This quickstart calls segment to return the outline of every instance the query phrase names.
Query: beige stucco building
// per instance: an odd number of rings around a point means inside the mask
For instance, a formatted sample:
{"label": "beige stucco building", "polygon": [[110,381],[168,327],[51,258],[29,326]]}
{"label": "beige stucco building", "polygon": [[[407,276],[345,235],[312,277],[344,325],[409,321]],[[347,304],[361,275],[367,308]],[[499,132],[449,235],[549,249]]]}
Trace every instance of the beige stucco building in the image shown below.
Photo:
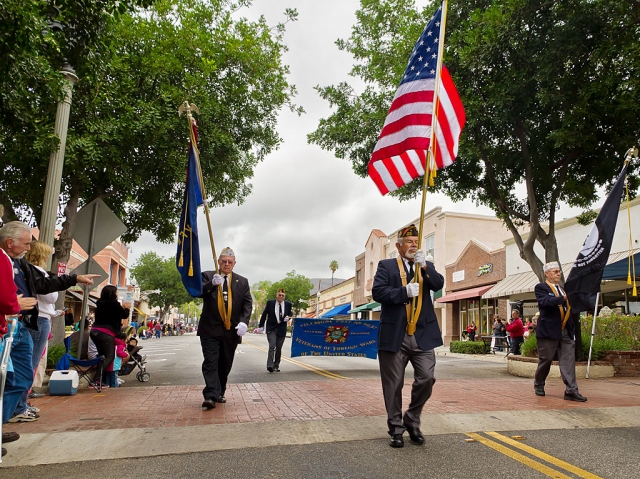
{"label": "beige stucco building", "polygon": [[[442,211],[442,207],[437,207],[425,214],[423,225],[421,249],[433,257],[436,269],[445,277],[446,271],[445,266],[456,262],[463,251],[472,239],[479,241],[491,251],[504,248],[504,241],[511,235],[500,219],[490,216]],[[397,254],[396,243],[398,231],[411,223],[418,225],[419,217],[412,221],[398,225],[398,229],[388,235],[379,230],[372,230],[365,244],[365,250],[356,257],[354,296],[354,307],[372,303],[371,290],[378,262],[382,259],[395,258]],[[447,308],[452,308],[450,303],[435,303],[435,309],[446,345],[452,340],[459,338],[460,328],[458,324],[453,325],[451,313],[447,314]],[[444,291],[435,292],[435,298],[442,297]],[[447,289],[446,277],[443,290]]]}

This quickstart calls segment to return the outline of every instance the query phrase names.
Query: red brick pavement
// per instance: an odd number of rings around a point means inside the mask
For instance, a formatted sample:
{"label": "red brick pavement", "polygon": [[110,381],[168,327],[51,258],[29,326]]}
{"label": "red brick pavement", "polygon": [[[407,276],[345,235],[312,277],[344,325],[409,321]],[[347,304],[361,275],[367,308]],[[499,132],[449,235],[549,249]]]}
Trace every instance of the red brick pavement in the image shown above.
{"label": "red brick pavement", "polygon": [[[376,416],[385,416],[380,380],[362,379],[263,383],[230,384],[226,394],[227,402],[210,411],[201,411],[201,386],[126,387],[106,390],[100,395],[91,390],[84,390],[73,396],[49,396],[31,402],[42,410],[40,420],[30,423],[11,424],[4,426],[21,433],[32,433],[150,427],[165,427],[254,422],[260,422]],[[579,380],[581,393],[589,398],[587,403],[568,402],[563,399],[564,387],[560,379],[549,380],[546,388],[548,396],[541,398],[533,394],[532,379],[510,378],[509,379],[439,380],[423,414],[495,411],[640,406],[640,380],[620,378],[605,380]],[[404,390],[404,405],[408,404],[411,380],[407,379]]]}

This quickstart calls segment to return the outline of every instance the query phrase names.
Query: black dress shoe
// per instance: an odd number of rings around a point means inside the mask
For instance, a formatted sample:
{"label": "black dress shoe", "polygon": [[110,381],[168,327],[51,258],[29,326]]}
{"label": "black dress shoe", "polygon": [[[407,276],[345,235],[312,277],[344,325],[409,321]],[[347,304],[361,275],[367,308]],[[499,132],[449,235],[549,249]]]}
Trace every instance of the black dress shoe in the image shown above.
{"label": "black dress shoe", "polygon": [[270,366],[267,367],[268,372],[272,373],[274,370],[274,368]]}
{"label": "black dress shoe", "polygon": [[279,367],[275,366],[277,367],[274,367],[274,372],[280,372],[280,371]]}
{"label": "black dress shoe", "polygon": [[2,443],[9,443],[17,440],[21,437],[20,436],[17,432],[3,432],[2,435]]}
{"label": "black dress shoe", "polygon": [[545,396],[545,392],[544,387],[534,387],[535,394],[538,396]]}
{"label": "black dress shoe", "polygon": [[202,409],[210,410],[216,407],[215,402],[215,401],[211,399],[207,399],[203,401],[202,405]]}
{"label": "black dress shoe", "polygon": [[407,431],[409,435],[412,442],[416,444],[420,445],[424,444],[424,437],[419,428],[417,428],[407,427]]}
{"label": "black dress shoe", "polygon": [[564,398],[566,400],[580,402],[586,402],[587,398],[583,396],[579,393],[578,392],[574,393],[566,393],[565,391]]}
{"label": "black dress shoe", "polygon": [[221,396],[216,399],[215,398],[215,402],[222,403],[226,403],[226,398],[223,396]]}
{"label": "black dress shoe", "polygon": [[7,449],[3,447],[1,449],[1,454],[3,458],[7,453]]}
{"label": "black dress shoe", "polygon": [[404,442],[402,434],[394,434],[389,441],[389,445],[394,448],[400,448],[404,447]]}

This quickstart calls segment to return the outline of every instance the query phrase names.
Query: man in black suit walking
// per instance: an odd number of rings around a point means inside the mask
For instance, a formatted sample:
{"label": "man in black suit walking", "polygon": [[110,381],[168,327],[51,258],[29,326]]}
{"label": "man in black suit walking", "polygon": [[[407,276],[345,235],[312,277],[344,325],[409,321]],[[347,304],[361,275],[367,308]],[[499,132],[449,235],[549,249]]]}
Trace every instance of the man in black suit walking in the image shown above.
{"label": "man in black suit walking", "polygon": [[[413,224],[399,231],[396,246],[399,256],[395,259],[380,260],[375,276],[372,291],[373,299],[382,304],[378,340],[378,352],[383,392],[388,419],[387,421],[391,447],[404,447],[403,433],[407,429],[412,442],[423,445],[424,438],[420,430],[420,416],[424,405],[431,395],[434,382],[435,348],[444,344],[433,306],[430,291],[439,291],[444,286],[444,278],[436,271],[432,262],[425,260],[424,252],[418,250],[418,231]],[[410,406],[402,415],[402,391],[405,369],[409,361],[413,365],[414,373]],[[412,321],[412,298],[417,298],[417,308],[419,315],[416,323]],[[412,282],[415,267],[421,274],[420,282]]]}
{"label": "man in black suit walking", "polygon": [[261,316],[259,326],[261,334],[265,329],[266,331],[269,347],[267,362],[267,369],[270,373],[275,372],[280,372],[279,366],[281,358],[281,350],[286,337],[287,325],[292,315],[292,303],[285,300],[286,293],[285,289],[278,289],[276,296],[276,300],[268,300]]}
{"label": "man in black suit walking", "polygon": [[536,334],[538,354],[538,364],[534,380],[534,390],[536,395],[545,396],[544,386],[554,357],[557,351],[561,376],[566,387],[564,399],[579,402],[584,402],[588,400],[578,392],[575,370],[575,331],[573,322],[571,318],[571,309],[565,292],[559,285],[562,273],[558,262],[545,263],[543,268],[545,275],[546,281],[535,286],[535,294],[538,304],[540,315],[537,323]]}
{"label": "man in black suit walking", "polygon": [[227,379],[232,367],[236,349],[247,329],[247,325],[252,311],[252,299],[248,280],[232,271],[236,263],[235,254],[231,248],[224,248],[218,259],[220,274],[216,274],[214,270],[202,272],[204,301],[197,334],[200,338],[204,359],[202,366],[202,371],[205,381],[203,409],[214,409],[216,402],[226,403],[225,395]]}

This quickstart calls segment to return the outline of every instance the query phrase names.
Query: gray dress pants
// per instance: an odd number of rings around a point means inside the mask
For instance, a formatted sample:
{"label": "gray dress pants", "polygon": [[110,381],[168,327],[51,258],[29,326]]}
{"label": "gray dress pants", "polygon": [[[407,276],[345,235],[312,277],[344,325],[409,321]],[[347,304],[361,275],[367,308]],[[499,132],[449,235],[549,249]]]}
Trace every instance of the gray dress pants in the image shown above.
{"label": "gray dress pants", "polygon": [[575,370],[575,343],[574,339],[570,337],[566,329],[562,331],[562,339],[537,338],[538,360],[538,365],[535,373],[534,382],[534,387],[544,387],[556,350],[558,353],[558,359],[561,376],[566,388],[566,393],[572,394],[578,392],[578,388]]}
{"label": "gray dress pants", "polygon": [[281,353],[282,347],[286,338],[284,337],[278,337],[275,329],[266,334],[267,336],[269,347],[267,362],[267,368],[271,367],[275,367],[279,368],[279,366],[281,359]]}
{"label": "gray dress pants", "polygon": [[[406,332],[401,348],[397,353],[386,351],[378,351],[378,355],[384,400],[387,413],[388,435],[401,434],[409,427],[417,429],[420,425],[420,416],[424,405],[431,395],[433,385],[435,381],[434,372],[436,360],[434,350],[424,351],[419,348],[416,342],[415,336],[408,336]],[[403,417],[402,412],[402,391],[404,383],[405,368],[410,361],[414,369],[414,380],[411,392],[411,402]]]}

